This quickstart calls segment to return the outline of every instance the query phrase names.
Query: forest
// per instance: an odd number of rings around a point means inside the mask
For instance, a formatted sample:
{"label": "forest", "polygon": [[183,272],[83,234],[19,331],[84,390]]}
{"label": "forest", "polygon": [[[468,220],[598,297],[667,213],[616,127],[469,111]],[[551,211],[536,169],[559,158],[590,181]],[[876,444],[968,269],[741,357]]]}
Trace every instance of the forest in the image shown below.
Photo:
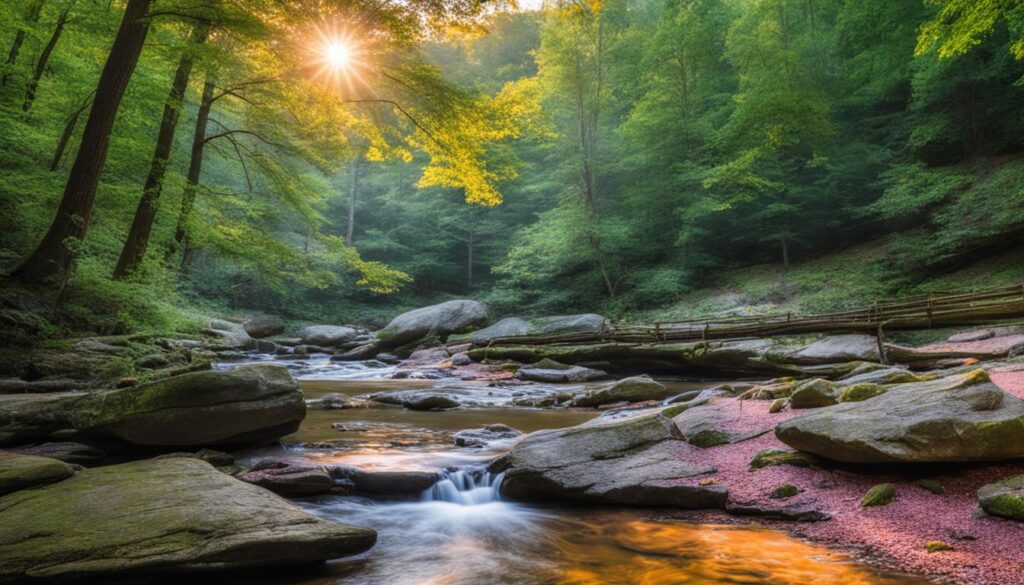
{"label": "forest", "polygon": [[1024,0],[3,0],[0,11],[0,584],[214,582],[230,585],[730,585],[1021,585],[1024,514]]}

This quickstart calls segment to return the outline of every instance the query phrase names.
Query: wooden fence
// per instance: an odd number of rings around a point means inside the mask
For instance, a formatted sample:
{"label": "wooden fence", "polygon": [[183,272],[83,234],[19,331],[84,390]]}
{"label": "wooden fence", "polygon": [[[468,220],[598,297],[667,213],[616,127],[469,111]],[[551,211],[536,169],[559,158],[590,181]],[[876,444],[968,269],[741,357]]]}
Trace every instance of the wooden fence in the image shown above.
{"label": "wooden fence", "polygon": [[496,339],[490,345],[525,344],[580,344],[612,341],[630,343],[674,342],[750,338],[790,334],[840,332],[871,332],[881,335],[883,329],[922,329],[937,326],[957,326],[986,324],[999,319],[1024,316],[1024,284],[971,292],[930,294],[894,302],[876,302],[870,306],[838,312],[808,315],[781,314],[761,316],[703,319],[683,321],[661,321],[646,325],[624,325],[606,324],[602,331],[571,333],[543,336],[521,336]]}

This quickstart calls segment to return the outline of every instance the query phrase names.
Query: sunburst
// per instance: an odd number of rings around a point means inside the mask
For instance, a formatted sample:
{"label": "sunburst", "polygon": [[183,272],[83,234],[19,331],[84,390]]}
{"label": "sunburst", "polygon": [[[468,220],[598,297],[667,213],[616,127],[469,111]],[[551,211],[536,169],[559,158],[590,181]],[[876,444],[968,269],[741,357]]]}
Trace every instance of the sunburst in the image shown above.
{"label": "sunburst", "polygon": [[311,46],[311,60],[315,66],[314,76],[349,92],[354,92],[357,85],[363,82],[361,71],[365,69],[367,52],[352,31],[338,26],[317,26],[314,40]]}

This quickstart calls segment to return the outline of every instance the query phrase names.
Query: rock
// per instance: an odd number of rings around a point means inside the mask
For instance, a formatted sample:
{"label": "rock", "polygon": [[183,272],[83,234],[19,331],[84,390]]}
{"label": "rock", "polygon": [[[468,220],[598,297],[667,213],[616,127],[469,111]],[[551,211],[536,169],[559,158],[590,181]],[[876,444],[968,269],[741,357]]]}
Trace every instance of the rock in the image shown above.
{"label": "rock", "polygon": [[536,363],[521,367],[516,374],[520,379],[540,382],[555,383],[583,382],[600,379],[608,376],[604,371],[578,366],[572,366],[559,363],[549,359],[544,359]]}
{"label": "rock", "polygon": [[384,349],[384,345],[376,341],[370,342],[342,352],[334,354],[331,361],[358,361],[371,359],[381,354],[381,350]]}
{"label": "rock", "polygon": [[946,543],[941,541],[930,541],[925,545],[925,549],[929,554],[948,551],[954,550],[953,547]]}
{"label": "rock", "polygon": [[945,493],[945,489],[939,481],[931,479],[922,479],[914,482],[915,485],[935,495],[942,495]]}
{"label": "rock", "polygon": [[442,347],[433,347],[431,348],[420,349],[413,352],[406,361],[406,365],[413,365],[424,366],[438,364],[449,359],[449,353]]}
{"label": "rock", "polygon": [[393,354],[387,353],[380,353],[373,356],[376,360],[388,365],[393,365],[397,364],[401,362],[401,358]]}
{"label": "rock", "polygon": [[795,485],[786,483],[780,486],[768,494],[769,499],[786,499],[794,497],[803,491]]}
{"label": "rock", "polygon": [[988,329],[981,330],[978,330],[962,332],[952,335],[946,340],[951,343],[958,343],[979,341],[991,338],[995,336],[995,331]]}
{"label": "rock", "polygon": [[769,413],[772,414],[780,412],[785,409],[788,404],[788,399],[780,398],[773,401],[769,408]]}
{"label": "rock", "polygon": [[285,327],[285,323],[280,317],[271,315],[255,315],[248,318],[243,324],[243,328],[250,337],[258,339],[270,337],[283,333]]}
{"label": "rock", "polygon": [[0,496],[23,489],[52,483],[64,480],[74,475],[75,471],[69,464],[52,458],[15,454],[0,452]]}
{"label": "rock", "polygon": [[232,465],[236,462],[235,457],[225,452],[209,449],[202,449],[194,454],[200,459],[207,462],[216,467],[224,467]]}
{"label": "rock", "polygon": [[861,507],[871,507],[884,506],[896,500],[896,490],[894,485],[889,483],[874,485],[864,496],[860,504]]}
{"label": "rock", "polygon": [[411,410],[423,411],[442,410],[457,408],[461,406],[459,402],[447,395],[441,394],[425,393],[407,394],[402,401],[402,406]]}
{"label": "rock", "polygon": [[485,322],[487,318],[486,310],[479,302],[471,300],[455,300],[421,308],[401,314],[393,319],[377,336],[383,348],[395,348],[432,336],[436,336],[445,339],[450,334],[464,331],[471,327]]}
{"label": "rock", "polygon": [[50,458],[73,464],[94,464],[104,459],[107,455],[103,450],[93,446],[77,442],[67,441],[49,442],[40,444],[14,447],[6,449],[10,452],[19,454]]}
{"label": "rock", "polygon": [[253,346],[253,339],[245,330],[241,324],[219,319],[210,319],[208,328],[202,331],[206,334],[218,338],[220,342],[211,348],[215,350],[224,349],[247,349]]}
{"label": "rock", "polygon": [[892,366],[887,366],[879,363],[863,361],[865,362],[850,362],[851,368],[843,373],[839,378],[841,380],[846,380],[846,379],[873,372],[880,370],[887,370],[892,369]]}
{"label": "rock", "polygon": [[701,485],[700,478],[716,472],[715,468],[688,461],[693,455],[670,420],[658,413],[608,422],[584,424],[574,427],[541,431],[530,434],[517,444],[508,455],[492,468],[506,468],[501,494],[509,498],[548,500],[552,497],[589,502],[647,506],[667,506],[691,509],[724,507],[728,494],[725,488],[716,484]]}
{"label": "rock", "polygon": [[323,469],[310,466],[294,465],[283,462],[278,462],[273,465],[260,465],[258,469],[243,473],[236,476],[241,480],[267,489],[285,497],[300,497],[329,493],[334,484],[333,478]]}
{"label": "rock", "polygon": [[934,376],[918,375],[901,368],[884,368],[845,377],[839,383],[839,385],[846,386],[869,383],[870,384],[899,384],[928,381],[935,378]]}
{"label": "rock", "polygon": [[726,505],[725,511],[730,514],[745,516],[754,516],[768,519],[803,522],[818,522],[832,519],[828,514],[819,510],[793,505],[778,506],[774,505],[768,505],[758,502],[731,502]]}
{"label": "rock", "polygon": [[318,346],[328,346],[333,347],[351,341],[358,336],[358,332],[352,328],[341,326],[317,325],[304,328],[300,334],[302,344]]}
{"label": "rock", "polygon": [[977,341],[955,343],[945,342],[914,348],[892,345],[886,347],[887,356],[894,361],[913,365],[917,362],[930,362],[955,358],[995,359],[1003,357],[1019,355],[1024,348],[1024,334],[1002,334],[988,339]]}
{"label": "rock", "polygon": [[991,484],[986,485],[979,489],[977,495],[981,507],[987,514],[1024,522],[1024,475],[1019,475]]}
{"label": "rock", "polygon": [[589,407],[618,402],[640,402],[650,400],[662,400],[669,394],[665,386],[646,375],[642,375],[623,379],[603,388],[597,389],[578,396],[571,402],[571,406],[580,407]]}
{"label": "rock", "polygon": [[601,331],[605,323],[605,317],[595,314],[583,314],[579,315],[552,316],[533,319],[528,321],[517,317],[510,317],[503,319],[488,327],[471,333],[468,339],[475,345],[485,345],[497,339],[510,337],[529,336],[540,336]]}
{"label": "rock", "polygon": [[869,335],[852,334],[850,335],[839,335],[826,337],[805,347],[788,357],[788,361],[798,364],[824,364],[859,360],[864,361],[879,361],[877,338]]}
{"label": "rock", "polygon": [[371,406],[369,401],[338,393],[330,393],[315,399],[306,400],[306,408],[312,410],[342,410],[356,408],[366,408]]}
{"label": "rock", "polygon": [[282,354],[290,353],[291,349],[286,347],[282,348],[275,343],[274,342],[262,339],[258,339],[255,343],[255,348],[257,352],[265,354],[278,354],[279,351],[283,349]]}
{"label": "rock", "polygon": [[731,423],[741,421],[742,402],[727,398],[712,398],[707,403],[690,408],[672,417],[672,421],[688,443],[700,448],[708,448],[723,444],[736,443],[760,436],[771,431],[773,424],[768,420],[764,420],[762,428],[740,432],[731,430]]}
{"label": "rock", "polygon": [[852,385],[843,389],[838,398],[838,402],[842,403],[847,402],[860,402],[883,394],[889,389],[878,384],[866,383]]}
{"label": "rock", "polygon": [[26,381],[19,378],[0,378],[0,394],[44,393],[53,392],[66,392],[85,389],[85,385],[81,380],[67,379],[43,379],[32,381]]}
{"label": "rock", "polygon": [[790,408],[797,409],[818,408],[837,404],[840,391],[837,386],[833,383],[823,379],[814,379],[799,384],[793,392],[790,398]]}
{"label": "rock", "polygon": [[818,459],[811,455],[798,451],[786,451],[770,449],[760,451],[750,462],[748,467],[752,470],[755,470],[773,466],[784,465],[790,465],[798,467],[811,467],[819,464]]}
{"label": "rock", "polygon": [[276,365],[255,365],[227,371],[214,370],[189,373],[128,388],[76,395],[45,395],[49,400],[0,401],[0,444],[18,444],[43,439],[56,430],[71,428],[90,436],[115,439],[140,447],[163,448],[171,447],[246,446],[266,443],[297,430],[305,415],[305,406],[300,389],[284,368]]}
{"label": "rock", "polygon": [[150,577],[218,570],[314,563],[366,551],[377,538],[372,530],[324,521],[308,514],[274,494],[219,472],[207,463],[194,458],[171,458],[136,462],[82,471],[72,478],[41,489],[20,491],[0,499],[0,581],[50,582],[80,577],[109,581],[121,576]]}
{"label": "rock", "polygon": [[332,476],[338,479],[350,481],[358,491],[370,494],[418,494],[433,486],[440,478],[439,473],[420,471],[376,471],[364,470],[346,466],[337,466],[330,469]]}
{"label": "rock", "polygon": [[453,366],[460,366],[458,367],[468,366],[472,364],[472,360],[467,353],[461,352],[453,355],[451,359]]}
{"label": "rock", "polygon": [[506,425],[502,424],[494,424],[478,429],[470,429],[459,431],[453,435],[453,439],[456,445],[466,447],[481,447],[486,446],[492,442],[510,439],[522,436],[521,432]]}
{"label": "rock", "polygon": [[978,371],[927,382],[894,386],[886,393],[866,401],[841,404],[780,423],[776,428],[776,436],[789,446],[834,460],[855,463],[999,461],[1024,457],[1024,400],[1008,394],[989,382],[986,373]]}

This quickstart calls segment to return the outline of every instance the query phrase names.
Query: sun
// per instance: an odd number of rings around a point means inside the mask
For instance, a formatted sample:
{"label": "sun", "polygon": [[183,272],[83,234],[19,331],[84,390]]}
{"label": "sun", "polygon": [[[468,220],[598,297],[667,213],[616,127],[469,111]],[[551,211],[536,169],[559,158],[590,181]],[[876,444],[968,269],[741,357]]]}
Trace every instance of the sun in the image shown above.
{"label": "sun", "polygon": [[308,46],[313,73],[313,77],[337,87],[339,89],[350,93],[363,83],[362,74],[368,67],[367,61],[369,54],[359,37],[354,31],[342,27],[325,25],[316,27]]}
{"label": "sun", "polygon": [[337,69],[343,69],[347,68],[351,65],[353,54],[353,48],[343,39],[334,39],[328,41],[325,45],[323,51],[324,62],[331,67]]}

